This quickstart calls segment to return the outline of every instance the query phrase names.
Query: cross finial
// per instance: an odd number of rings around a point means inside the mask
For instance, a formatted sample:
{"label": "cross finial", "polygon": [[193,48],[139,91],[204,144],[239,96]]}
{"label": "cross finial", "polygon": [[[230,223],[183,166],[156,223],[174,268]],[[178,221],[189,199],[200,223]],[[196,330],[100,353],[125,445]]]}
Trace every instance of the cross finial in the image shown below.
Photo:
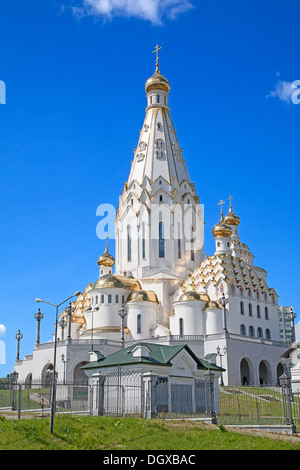
{"label": "cross finial", "polygon": [[156,53],[156,67],[158,70],[159,62],[159,58],[158,51],[162,49],[163,48],[158,45],[156,45],[155,50],[154,49],[153,53]]}
{"label": "cross finial", "polygon": [[232,201],[233,197],[231,195],[227,198],[230,200],[230,209],[232,209]]}
{"label": "cross finial", "polygon": [[107,234],[106,236],[106,242],[105,249],[107,252],[108,248],[108,238],[109,238]]}
{"label": "cross finial", "polygon": [[223,216],[223,204],[225,204],[225,202],[221,199],[219,203],[217,204],[221,206],[221,216]]}

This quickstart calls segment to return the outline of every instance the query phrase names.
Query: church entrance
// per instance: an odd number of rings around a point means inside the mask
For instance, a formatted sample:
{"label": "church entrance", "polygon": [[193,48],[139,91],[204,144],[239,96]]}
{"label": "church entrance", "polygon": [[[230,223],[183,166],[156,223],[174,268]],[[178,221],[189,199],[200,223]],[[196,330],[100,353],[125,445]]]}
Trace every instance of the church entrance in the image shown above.
{"label": "church entrance", "polygon": [[259,384],[262,385],[266,385],[271,383],[271,378],[270,367],[267,361],[261,361],[259,365]]}
{"label": "church entrance", "polygon": [[244,357],[241,361],[240,366],[240,370],[241,384],[245,386],[251,384],[250,369],[249,361],[245,358]]}

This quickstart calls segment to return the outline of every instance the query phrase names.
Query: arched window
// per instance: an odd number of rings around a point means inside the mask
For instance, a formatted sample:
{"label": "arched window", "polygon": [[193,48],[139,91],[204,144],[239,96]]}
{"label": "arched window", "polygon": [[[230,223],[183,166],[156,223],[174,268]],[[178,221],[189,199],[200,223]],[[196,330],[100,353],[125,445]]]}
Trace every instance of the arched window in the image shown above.
{"label": "arched window", "polygon": [[123,294],[122,296],[122,304],[124,304],[125,300],[125,296]]}
{"label": "arched window", "polygon": [[118,303],[119,301],[119,297],[117,294],[115,297],[115,303]]}
{"label": "arched window", "polygon": [[257,307],[257,318],[261,318],[260,306],[258,304]]}
{"label": "arched window", "polygon": [[249,335],[250,337],[254,337],[254,327],[253,326],[249,326]]}
{"label": "arched window", "polygon": [[240,314],[244,315],[244,303],[242,300],[240,303]]}
{"label": "arched window", "polygon": [[249,316],[253,317],[251,316],[253,316],[252,311],[252,305],[253,304],[249,303]]}
{"label": "arched window", "polygon": [[246,334],[246,328],[244,324],[243,323],[240,327],[240,334],[243,336],[247,335]]}
{"label": "arched window", "polygon": [[263,332],[261,327],[260,326],[257,330],[257,337],[259,338],[263,338]]}
{"label": "arched window", "polygon": [[160,101],[160,95],[157,95],[157,103],[161,102]]}
{"label": "arched window", "polygon": [[159,197],[159,202],[163,202],[163,197],[161,194]]}
{"label": "arched window", "polygon": [[165,256],[165,248],[164,233],[164,229],[163,222],[159,222],[159,258],[164,258]]}
{"label": "arched window", "polygon": [[112,296],[110,293],[108,296],[108,303],[112,303]]}
{"label": "arched window", "polygon": [[132,254],[131,250],[132,246],[131,229],[131,226],[128,226],[127,229],[127,258],[129,262],[130,262],[132,258]]}
{"label": "arched window", "polygon": [[265,332],[265,338],[269,340],[271,339],[271,333],[269,329],[266,329]]}
{"label": "arched window", "polygon": [[101,298],[101,303],[104,303],[104,296],[102,293]]}
{"label": "arched window", "polygon": [[137,333],[141,333],[142,332],[141,323],[141,314],[138,314],[137,317]]}
{"label": "arched window", "polygon": [[269,318],[268,307],[265,307],[265,319],[268,320]]}
{"label": "arched window", "polygon": [[182,318],[180,318],[179,321],[179,335],[182,336],[184,335],[184,322]]}

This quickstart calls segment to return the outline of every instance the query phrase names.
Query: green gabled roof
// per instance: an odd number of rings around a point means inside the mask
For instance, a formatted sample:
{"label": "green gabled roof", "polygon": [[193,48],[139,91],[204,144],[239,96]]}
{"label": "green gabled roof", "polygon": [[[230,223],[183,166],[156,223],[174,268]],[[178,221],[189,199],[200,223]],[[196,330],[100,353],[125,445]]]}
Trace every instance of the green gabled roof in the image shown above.
{"label": "green gabled roof", "polygon": [[[138,364],[139,363],[163,366],[169,366],[173,365],[171,361],[181,350],[185,349],[197,363],[197,368],[207,370],[217,370],[219,371],[224,370],[217,366],[212,364],[205,360],[197,357],[188,345],[169,346],[152,343],[146,343],[140,342],[123,349],[122,349],[104,358],[97,361],[91,362],[80,368],[83,369],[103,368],[112,366]],[[133,357],[132,350],[138,345],[146,346],[149,350],[149,357]]]}

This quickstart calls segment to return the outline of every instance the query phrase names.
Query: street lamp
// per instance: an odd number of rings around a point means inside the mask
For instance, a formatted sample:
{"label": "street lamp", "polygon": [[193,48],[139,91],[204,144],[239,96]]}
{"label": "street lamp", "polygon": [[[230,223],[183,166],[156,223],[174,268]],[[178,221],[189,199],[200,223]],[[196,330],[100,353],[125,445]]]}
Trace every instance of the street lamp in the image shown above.
{"label": "street lamp", "polygon": [[65,381],[66,375],[66,371],[65,369],[66,365],[70,358],[68,355],[66,359],[65,360],[65,356],[62,352],[61,357],[62,361],[64,365],[64,376],[63,383],[65,386],[66,379]]}
{"label": "street lamp", "polygon": [[91,307],[89,307],[85,310],[87,311],[91,311],[92,315],[92,319],[91,332],[92,350],[93,352],[93,317],[94,311],[100,310],[99,309],[99,307],[95,307],[94,309]]}
{"label": "street lamp", "polygon": [[[223,354],[221,354],[221,352],[219,351],[221,351],[219,346],[218,345],[216,349],[217,353],[217,354],[220,358],[220,366],[222,369],[222,357],[224,357],[225,356],[227,352],[227,349],[224,345],[223,350]],[[220,385],[223,386],[224,386],[223,377],[223,371],[221,371],[221,376]]]}
{"label": "street lamp", "polygon": [[52,387],[51,407],[50,422],[50,433],[53,433],[53,424],[55,409],[55,403],[56,373],[56,357],[57,341],[57,337],[58,315],[58,308],[64,303],[68,301],[68,300],[81,294],[81,293],[82,292],[78,291],[77,292],[57,305],[41,299],[37,298],[36,297],[36,302],[40,303],[41,302],[48,304],[55,307],[56,309],[55,333],[54,352],[53,369],[52,382],[53,380]]}
{"label": "street lamp", "polygon": [[124,307],[124,304],[123,304],[121,309],[118,314],[121,318],[121,334],[122,348],[124,348],[124,344],[125,340],[124,335],[125,317],[126,317],[127,313]]}
{"label": "street lamp", "polygon": [[291,323],[292,335],[292,342],[296,341],[295,340],[295,330],[294,321],[296,317],[296,313],[294,313],[293,308],[292,306],[291,309],[289,313],[287,315],[289,318]]}

